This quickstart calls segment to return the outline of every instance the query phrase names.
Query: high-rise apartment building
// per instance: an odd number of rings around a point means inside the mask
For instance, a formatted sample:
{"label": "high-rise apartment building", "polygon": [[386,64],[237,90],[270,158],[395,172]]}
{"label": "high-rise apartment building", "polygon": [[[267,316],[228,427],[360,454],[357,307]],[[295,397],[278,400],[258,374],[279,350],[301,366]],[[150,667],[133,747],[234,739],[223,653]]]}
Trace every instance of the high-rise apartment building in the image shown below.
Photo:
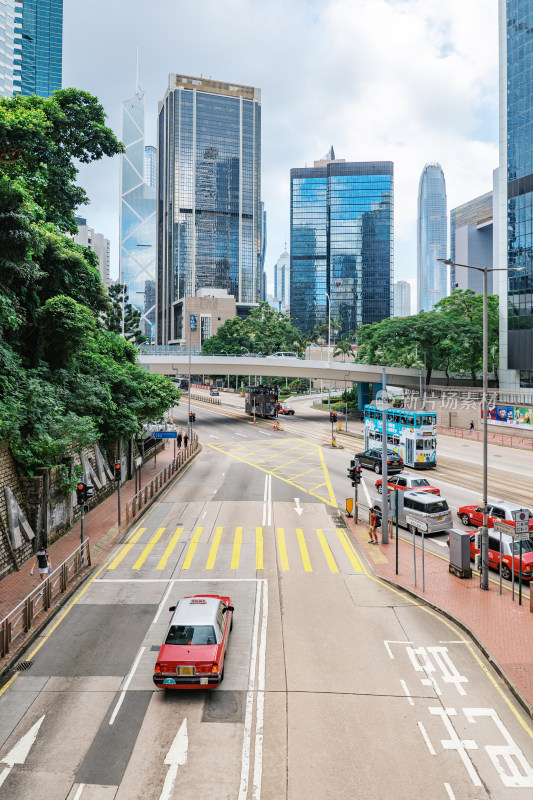
{"label": "high-rise apartment building", "polygon": [[87,223],[87,219],[80,217],[76,217],[76,221],[78,225],[78,233],[72,237],[74,242],[83,246],[90,248],[96,255],[98,259],[100,275],[106,289],[110,284],[110,240],[106,238],[103,234],[97,233]]}
{"label": "high-rise apartment building", "polygon": [[411,284],[407,281],[401,280],[394,283],[394,317],[403,317],[410,316],[411,312]]}
{"label": "high-rise apartment building", "polygon": [[[500,102],[500,163],[498,173],[498,194],[495,217],[496,241],[495,254],[496,266],[502,268],[509,267],[511,271],[494,273],[500,299],[500,387],[508,389],[533,388],[533,128],[533,60],[531,55],[533,38],[533,5],[525,0],[499,0]],[[520,268],[520,272],[512,271],[513,267]]]}
{"label": "high-rise apartment building", "polygon": [[126,151],[121,157],[121,185],[119,278],[120,282],[127,285],[130,303],[141,312],[141,327],[144,335],[154,338],[155,330],[156,229],[156,182],[153,175],[153,168],[157,160],[156,148],[144,146],[144,95],[139,90],[136,95],[122,104],[122,140]]}
{"label": "high-rise apartment building", "polygon": [[237,314],[245,314],[261,297],[261,231],[262,223],[260,203],[261,133],[260,89],[207,79],[171,74],[167,91],[159,107],[159,168],[157,226],[158,244],[157,291],[157,341],[161,344],[184,341],[183,317],[180,311],[182,298],[196,295],[198,289],[208,287],[224,289],[236,300]]}
{"label": "high-rise apartment building", "polygon": [[21,83],[22,22],[22,4],[17,0],[4,0],[0,5],[0,96],[7,97],[20,93]]}
{"label": "high-rise apartment building", "polygon": [[286,248],[274,266],[274,298],[279,304],[279,310],[285,313],[289,312],[290,304],[290,257]]}
{"label": "high-rise apartment building", "polygon": [[[450,259],[461,264],[483,267],[492,267],[493,261],[493,192],[489,192],[462,205],[450,210]],[[483,277],[481,273],[473,270],[458,266],[450,268],[450,290],[471,290],[481,294],[483,290]],[[488,274],[488,291],[492,294],[492,273]]]}
{"label": "high-rise apartment building", "polygon": [[448,295],[447,266],[437,260],[447,258],[447,229],[446,186],[442,167],[437,163],[432,163],[425,166],[420,177],[418,199],[417,228],[417,274],[418,310],[430,311],[436,303]]}
{"label": "high-rise apartment building", "polygon": [[340,316],[342,332],[354,331],[362,324],[378,321],[390,316],[392,308],[393,255],[393,162],[348,162],[336,158],[332,147],[327,155],[311,167],[291,169],[290,304],[292,321],[303,331],[309,332],[318,324],[328,321],[328,294],[331,301],[331,316]]}
{"label": "high-rise apartment building", "polygon": [[62,87],[62,51],[63,29],[63,0],[21,0],[22,10],[22,45],[20,93],[25,96],[33,94],[46,98]]}

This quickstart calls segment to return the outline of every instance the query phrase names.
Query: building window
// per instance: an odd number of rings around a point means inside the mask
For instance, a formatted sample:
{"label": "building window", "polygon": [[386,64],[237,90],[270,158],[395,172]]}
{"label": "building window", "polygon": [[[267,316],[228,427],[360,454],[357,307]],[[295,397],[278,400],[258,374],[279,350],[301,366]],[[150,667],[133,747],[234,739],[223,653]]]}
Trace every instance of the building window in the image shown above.
{"label": "building window", "polygon": [[520,388],[533,388],[533,370],[520,370]]}
{"label": "building window", "polygon": [[211,337],[211,315],[201,315],[201,344],[203,344],[205,340]]}

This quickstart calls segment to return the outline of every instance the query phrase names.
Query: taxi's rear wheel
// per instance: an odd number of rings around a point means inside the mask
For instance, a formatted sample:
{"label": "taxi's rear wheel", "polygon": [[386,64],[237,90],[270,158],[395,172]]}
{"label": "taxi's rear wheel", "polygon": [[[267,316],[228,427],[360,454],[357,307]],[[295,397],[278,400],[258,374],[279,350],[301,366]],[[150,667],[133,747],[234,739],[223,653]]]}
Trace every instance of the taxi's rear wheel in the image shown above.
{"label": "taxi's rear wheel", "polygon": [[512,576],[512,572],[508,565],[504,563],[500,566],[502,578],[506,580],[510,580]]}
{"label": "taxi's rear wheel", "polygon": [[225,668],[224,666],[222,672],[220,676],[220,680],[219,683],[221,683],[223,681],[224,677],[224,672]]}

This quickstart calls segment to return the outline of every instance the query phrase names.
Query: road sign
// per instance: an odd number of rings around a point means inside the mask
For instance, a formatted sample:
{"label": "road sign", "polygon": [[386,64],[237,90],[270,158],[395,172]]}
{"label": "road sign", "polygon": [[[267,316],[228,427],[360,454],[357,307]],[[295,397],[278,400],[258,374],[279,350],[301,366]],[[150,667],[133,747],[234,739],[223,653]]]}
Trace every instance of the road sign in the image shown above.
{"label": "road sign", "polygon": [[516,532],[515,539],[516,541],[527,540],[529,539],[529,530],[528,530],[517,533]]}
{"label": "road sign", "polygon": [[419,530],[424,531],[428,531],[428,524],[424,521],[419,518],[410,515],[406,515],[406,524],[411,525]]}
{"label": "road sign", "polygon": [[509,533],[507,534],[514,535],[515,533],[515,528],[509,523],[503,522],[505,521],[495,520],[494,523],[493,530],[496,532]]}
{"label": "road sign", "polygon": [[389,508],[394,516],[396,516],[396,507],[398,510],[398,516],[403,515],[404,511],[404,491],[399,489],[390,490],[388,496]]}
{"label": "road sign", "polygon": [[515,522],[516,536],[522,538],[522,534],[527,534],[523,538],[529,538],[529,520],[530,514],[529,509],[520,509],[512,512]]}
{"label": "road sign", "polygon": [[152,439],[170,439],[177,438],[177,431],[157,431],[152,433]]}
{"label": "road sign", "polygon": [[346,510],[349,515],[352,513],[353,509],[353,498],[346,498],[345,504]]}

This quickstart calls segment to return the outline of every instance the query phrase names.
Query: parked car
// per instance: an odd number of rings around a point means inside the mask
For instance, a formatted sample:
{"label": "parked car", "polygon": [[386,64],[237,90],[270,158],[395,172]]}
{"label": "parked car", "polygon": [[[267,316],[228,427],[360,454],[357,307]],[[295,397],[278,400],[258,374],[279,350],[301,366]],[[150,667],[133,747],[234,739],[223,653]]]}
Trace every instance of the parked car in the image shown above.
{"label": "parked car", "polygon": [[[413,490],[422,491],[440,496],[440,490],[434,486],[425,478],[418,477],[413,475],[396,475],[388,478],[388,488],[390,489]],[[381,478],[377,480],[375,485],[378,493],[382,494],[382,480]]]}
{"label": "parked car", "polygon": [[[507,580],[512,579],[513,543],[513,537],[506,533],[502,535],[502,563],[501,567],[502,577]],[[522,540],[522,580],[533,580],[533,542],[529,540]],[[500,567],[500,535],[496,533],[489,533],[489,567],[499,571]],[[514,547],[514,567],[515,579],[519,578],[520,562],[520,547],[519,542],[515,540]],[[479,552],[475,543],[476,533],[470,535],[470,557],[473,561]]]}
{"label": "parked car", "polygon": [[[381,474],[382,468],[382,451],[377,449],[370,449],[356,455],[355,457],[359,459],[361,466],[374,470],[376,473]],[[387,461],[388,473],[392,474],[403,471],[404,467],[403,459],[396,453],[392,451],[387,451]]]}
{"label": "parked car", "polygon": [[286,403],[281,403],[279,406],[278,412],[279,414],[290,415],[294,415],[295,413],[294,409],[289,405]]}
{"label": "parked car", "polygon": [[[493,527],[496,520],[500,520],[514,527],[515,523],[512,512],[522,510],[524,507],[518,504],[501,500],[496,503],[488,503],[488,527]],[[458,509],[457,515],[464,525],[482,526],[483,522],[483,511],[481,507],[474,505],[465,505]],[[530,534],[533,534],[533,516],[530,510],[529,528]]]}
{"label": "parked car", "polygon": [[219,389],[216,387],[212,387],[210,390],[210,395],[213,396],[219,396]]}
{"label": "parked car", "polygon": [[215,688],[224,678],[224,664],[229,635],[233,625],[233,608],[230,597],[215,595],[196,595],[185,597],[169,609],[173,614],[164,642],[160,648],[154,670],[153,679],[156,686],[167,689]]}
{"label": "parked car", "polygon": [[[398,517],[398,525],[407,529],[411,532],[418,532],[418,528],[406,520],[407,516],[417,519],[427,524],[427,533],[438,533],[450,529],[453,525],[453,517],[446,500],[424,492],[407,490],[404,494],[404,511]],[[374,501],[374,507],[381,512],[382,499]]]}

